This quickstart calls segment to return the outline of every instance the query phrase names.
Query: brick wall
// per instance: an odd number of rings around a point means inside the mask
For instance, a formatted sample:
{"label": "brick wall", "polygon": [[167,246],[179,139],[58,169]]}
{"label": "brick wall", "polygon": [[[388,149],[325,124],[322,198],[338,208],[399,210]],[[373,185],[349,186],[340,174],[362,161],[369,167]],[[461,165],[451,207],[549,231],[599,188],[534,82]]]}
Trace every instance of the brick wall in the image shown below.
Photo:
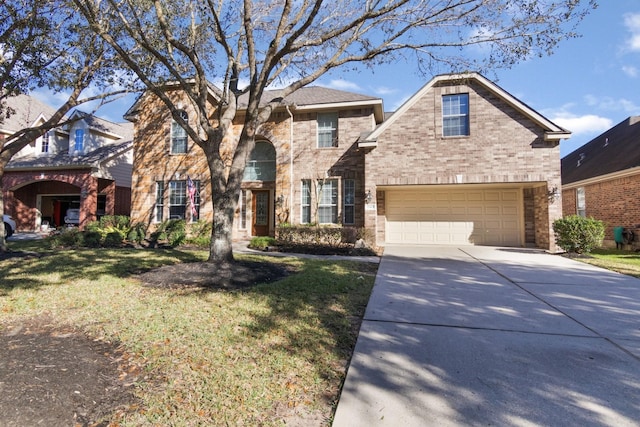
{"label": "brick wall", "polygon": [[[330,178],[339,178],[339,217],[342,218],[342,179],[356,179],[356,226],[363,226],[364,166],[364,155],[357,147],[356,140],[363,131],[371,131],[374,125],[372,108],[339,110],[338,139],[338,148],[317,148],[317,112],[291,109],[294,118],[293,131],[293,145],[290,144],[291,128],[291,118],[286,110],[275,111],[267,122],[257,130],[256,141],[267,141],[274,145],[276,153],[276,180],[272,182],[243,182],[243,189],[247,190],[247,230],[239,230],[238,209],[234,226],[234,237],[244,237],[250,234],[251,214],[251,190],[269,190],[272,200],[282,195],[282,203],[277,205],[270,217],[270,230],[272,235],[276,222],[300,223],[301,183],[303,179],[315,180]],[[155,182],[176,179],[186,179],[186,175],[201,181],[201,198],[200,218],[212,221],[211,190],[207,163],[203,151],[190,142],[188,153],[181,155],[169,155],[171,117],[168,110],[153,97],[147,97],[143,101],[135,126],[131,213],[133,220],[152,224],[155,201]],[[236,118],[232,136],[225,143],[221,150],[222,155],[230,165],[233,148],[240,134],[243,117],[240,113]],[[184,109],[190,117],[195,117],[188,107]],[[175,92],[170,95],[179,100],[179,93]]]}
{"label": "brick wall", "polygon": [[[640,182],[640,175],[633,175],[604,181],[584,186],[585,192],[586,216],[604,221],[606,226],[605,235],[605,244],[610,245],[614,244],[613,238],[613,227],[618,226],[634,229],[640,229]],[[564,214],[568,215],[576,213],[576,188],[563,190]],[[636,240],[640,239],[640,235],[636,234]]]}
{"label": "brick wall", "polygon": [[[385,186],[451,184],[488,184],[517,183],[536,192],[544,193],[546,197],[535,197],[535,224],[525,224],[525,230],[535,229],[536,246],[547,248],[553,247],[550,222],[561,215],[561,205],[559,200],[549,205],[546,195],[547,189],[560,188],[560,157],[558,144],[545,142],[543,131],[539,126],[481,85],[471,81],[460,84],[451,83],[434,86],[378,137],[377,144],[366,156],[366,187],[372,190]],[[468,92],[470,108],[470,136],[460,137],[442,137],[441,95]],[[384,216],[367,215],[367,225],[376,226],[379,242],[383,244]]]}

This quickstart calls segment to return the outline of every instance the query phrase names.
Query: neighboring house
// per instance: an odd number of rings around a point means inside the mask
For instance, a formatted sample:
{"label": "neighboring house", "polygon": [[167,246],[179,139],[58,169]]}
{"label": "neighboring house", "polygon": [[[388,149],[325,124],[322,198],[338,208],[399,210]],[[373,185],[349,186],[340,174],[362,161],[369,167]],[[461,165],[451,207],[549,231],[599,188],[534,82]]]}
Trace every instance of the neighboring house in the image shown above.
{"label": "neighboring house", "polygon": [[[382,102],[377,98],[319,87],[306,87],[285,98],[266,124],[259,129],[256,146],[247,165],[233,232],[234,238],[274,234],[276,225],[284,222],[292,224],[317,223],[369,228],[380,244],[472,244],[540,247],[555,250],[551,223],[561,216],[559,142],[571,135],[480,75],[470,74],[437,76],[385,121]],[[184,218],[190,222],[200,218],[210,221],[212,213],[206,161],[201,149],[188,140],[186,134],[172,119],[168,111],[152,94],[144,94],[124,117],[135,122],[132,219],[153,225],[170,218]],[[185,100],[184,117],[190,121],[195,116]],[[195,190],[193,210],[188,196],[189,187]],[[179,91],[171,91],[170,96],[180,99]],[[265,97],[270,99],[278,94],[270,91]]]}
{"label": "neighboring house", "polygon": [[[81,227],[103,215],[111,214],[129,215],[132,160],[132,136],[133,126],[129,123],[114,123],[77,111],[70,116],[70,124],[51,130],[28,145],[12,158],[4,171],[3,184],[5,212],[11,213],[18,223],[18,229],[24,231],[38,230],[46,226],[64,226],[68,210],[73,214],[79,213],[79,217],[67,222]],[[7,100],[15,113],[0,126],[7,137],[23,128],[40,125],[53,113],[54,109],[28,96],[20,95]]]}
{"label": "neighboring house", "polygon": [[640,237],[640,203],[638,197],[640,193],[640,116],[631,116],[566,156],[562,160],[562,178],[563,210],[565,215],[575,214],[604,221],[606,225],[605,244],[614,246],[614,227],[624,227],[634,231],[637,241]]}

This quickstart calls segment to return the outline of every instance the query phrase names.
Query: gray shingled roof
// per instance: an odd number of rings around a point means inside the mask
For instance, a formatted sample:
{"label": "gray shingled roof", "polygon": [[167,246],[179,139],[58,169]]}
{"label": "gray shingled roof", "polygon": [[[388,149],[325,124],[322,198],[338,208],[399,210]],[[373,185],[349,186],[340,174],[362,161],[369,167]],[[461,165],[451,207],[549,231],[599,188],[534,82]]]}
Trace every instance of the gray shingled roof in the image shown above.
{"label": "gray shingled roof", "polygon": [[133,144],[131,139],[125,141],[108,144],[83,155],[74,156],[70,156],[68,151],[49,156],[37,155],[31,155],[11,160],[7,166],[7,170],[27,169],[42,168],[70,168],[99,167],[102,162],[116,155],[123,153],[132,148]]}
{"label": "gray shingled roof", "polygon": [[115,123],[83,112],[78,111],[78,114],[84,115],[84,119],[88,126],[97,130],[114,134],[121,136],[125,140],[131,140],[133,137],[134,129],[134,125],[130,122]]}
{"label": "gray shingled roof", "polygon": [[0,129],[5,129],[14,133],[20,130],[31,126],[42,113],[47,119],[55,113],[56,109],[44,103],[29,95],[20,94],[6,99],[6,105],[16,111],[8,118],[3,114],[4,120],[0,120]]}
{"label": "gray shingled roof", "polygon": [[[284,104],[301,106],[310,105],[316,105],[336,103],[349,103],[367,101],[375,101],[381,99],[365,95],[317,86],[307,86],[300,89],[284,98]],[[282,90],[269,90],[264,93],[262,100],[264,104],[276,98],[281,97]],[[240,108],[246,108],[248,99],[248,95],[244,94],[239,100]]]}
{"label": "gray shingled roof", "polygon": [[631,116],[566,156],[562,160],[562,184],[568,184],[640,166],[640,116]]}

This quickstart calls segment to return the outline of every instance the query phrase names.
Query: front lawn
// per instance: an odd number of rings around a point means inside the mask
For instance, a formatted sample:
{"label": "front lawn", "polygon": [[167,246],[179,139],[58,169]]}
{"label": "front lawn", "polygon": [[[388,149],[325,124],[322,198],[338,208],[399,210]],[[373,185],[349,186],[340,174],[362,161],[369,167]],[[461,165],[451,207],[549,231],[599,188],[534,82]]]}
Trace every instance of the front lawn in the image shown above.
{"label": "front lawn", "polygon": [[206,251],[127,249],[89,249],[46,251],[39,247],[40,242],[14,242],[10,247],[13,251],[34,250],[35,254],[1,258],[0,266],[0,335],[7,335],[20,324],[35,319],[50,319],[56,329],[67,330],[71,327],[97,341],[117,344],[132,371],[136,403],[109,415],[108,421],[118,425],[279,425],[293,422],[302,425],[330,425],[330,420],[356,339],[359,325],[373,285],[377,264],[246,255],[235,255],[240,260],[285,264],[291,273],[278,281],[230,291],[203,287],[156,288],[145,286],[138,280],[139,274],[163,265],[205,260]]}
{"label": "front lawn", "polygon": [[628,275],[640,278],[640,253],[636,252],[613,249],[596,249],[589,254],[590,256],[580,258],[581,261],[604,268],[622,273]]}

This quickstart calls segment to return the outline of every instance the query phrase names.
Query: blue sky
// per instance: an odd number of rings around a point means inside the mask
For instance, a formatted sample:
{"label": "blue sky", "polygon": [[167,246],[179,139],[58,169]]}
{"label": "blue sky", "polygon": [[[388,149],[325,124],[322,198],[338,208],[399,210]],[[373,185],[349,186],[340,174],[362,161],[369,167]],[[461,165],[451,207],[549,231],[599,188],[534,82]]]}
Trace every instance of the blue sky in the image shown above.
{"label": "blue sky", "polygon": [[[600,0],[600,6],[583,20],[577,30],[583,37],[563,41],[553,56],[532,59],[507,70],[497,70],[497,77],[486,75],[504,89],[557,124],[573,131],[572,138],[561,143],[561,156],[566,155],[630,116],[640,114],[640,0]],[[385,110],[392,112],[426,83],[424,78],[398,68],[411,67],[397,64],[373,75],[342,76],[342,79],[323,80],[322,84],[336,88],[380,96],[384,99]]]}
{"label": "blue sky", "polygon": [[[551,120],[573,132],[572,138],[561,143],[561,155],[565,156],[608,129],[632,115],[640,115],[640,2],[636,0],[601,0],[599,7],[588,15],[578,28],[583,37],[563,41],[551,57],[534,58],[506,70],[497,70],[497,77],[486,75],[503,88]],[[429,80],[415,73],[411,64],[396,63],[385,67],[380,67],[372,74],[368,72],[354,73],[332,73],[315,84],[381,97],[386,111],[394,111]],[[134,100],[129,97],[101,109],[97,115],[116,122],[123,121],[122,116]],[[51,97],[41,94],[42,100],[54,106]]]}

